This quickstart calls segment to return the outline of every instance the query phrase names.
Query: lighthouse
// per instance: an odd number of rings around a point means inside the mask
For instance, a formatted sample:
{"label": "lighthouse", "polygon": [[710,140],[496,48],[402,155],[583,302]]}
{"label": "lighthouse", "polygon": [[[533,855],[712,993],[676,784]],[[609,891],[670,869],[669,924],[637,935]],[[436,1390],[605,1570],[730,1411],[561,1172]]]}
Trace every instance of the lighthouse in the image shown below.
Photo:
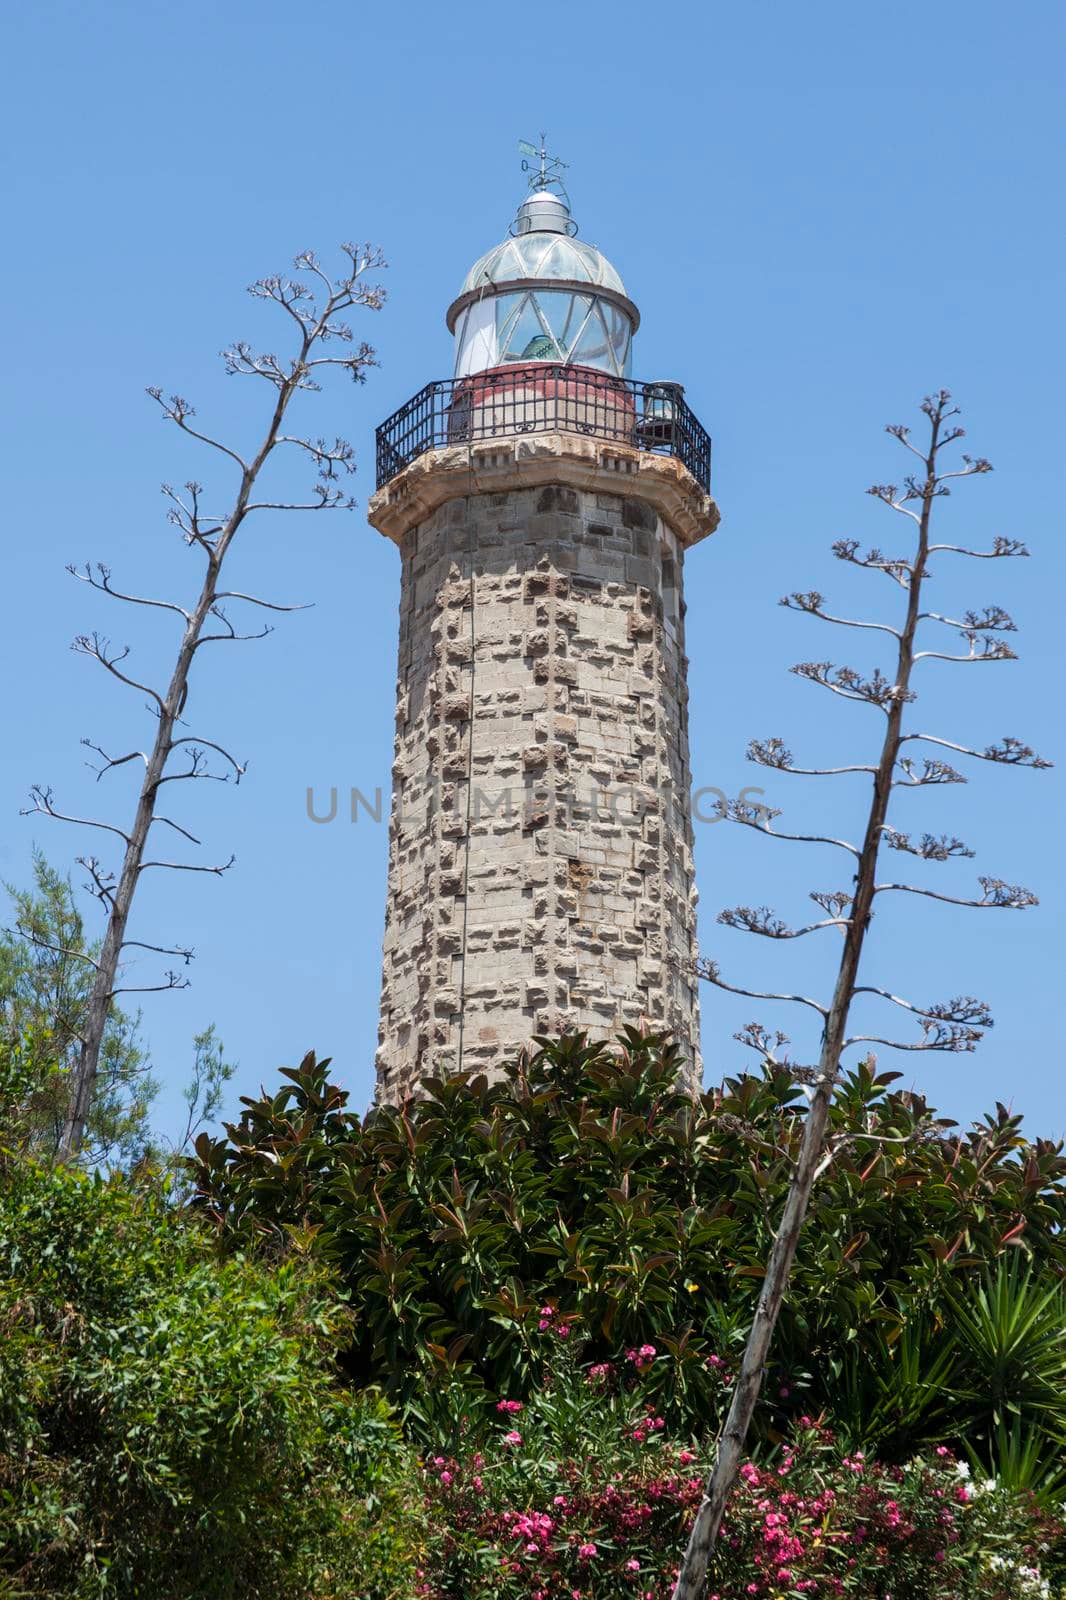
{"label": "lighthouse", "polygon": [[429,383],[376,430],[377,485],[368,521],[397,546],[401,560],[396,724],[377,1074],[378,1099],[397,1102],[429,1076],[496,1071],[538,1035],[578,1029],[601,1037],[624,1024],[668,1030],[682,1043],[690,1085],[700,1080],[683,571],[685,552],[715,531],[719,515],[710,491],[710,441],[676,382],[632,377],[640,314],[613,265],[578,233],[565,191],[542,158],[506,238],[474,263],[445,315],[454,343],[454,375]]}

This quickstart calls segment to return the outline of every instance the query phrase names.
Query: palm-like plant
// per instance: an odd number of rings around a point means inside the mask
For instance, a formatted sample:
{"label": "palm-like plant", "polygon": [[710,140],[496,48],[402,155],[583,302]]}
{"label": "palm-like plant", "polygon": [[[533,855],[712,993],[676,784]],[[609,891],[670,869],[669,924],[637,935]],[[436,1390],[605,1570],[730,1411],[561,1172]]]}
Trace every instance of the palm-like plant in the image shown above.
{"label": "palm-like plant", "polygon": [[834,1369],[833,1419],[849,1440],[901,1461],[925,1446],[952,1439],[966,1452],[975,1471],[1015,1491],[1030,1490],[1047,1503],[1061,1498],[1066,1484],[1066,1291],[1060,1283],[1035,1274],[1032,1265],[1016,1254],[978,1277],[967,1276],[943,1282],[937,1295],[898,1301],[897,1315],[842,1356],[831,1358]]}
{"label": "palm-like plant", "polygon": [[876,1448],[880,1456],[903,1462],[927,1443],[953,1436],[956,1421],[951,1380],[956,1364],[955,1344],[945,1336],[934,1316],[900,1300],[899,1311],[902,1320],[881,1322],[865,1339],[852,1341],[844,1354],[829,1357],[834,1376],[832,1419],[853,1447]]}
{"label": "palm-like plant", "polygon": [[1032,1266],[1018,1256],[1003,1260],[965,1293],[949,1290],[945,1297],[956,1367],[951,1383],[954,1402],[966,1424],[960,1431],[972,1462],[1013,1489],[1031,1489],[1044,1497],[1059,1494],[1066,1483],[1066,1292],[1060,1282],[1050,1285],[1034,1276]]}

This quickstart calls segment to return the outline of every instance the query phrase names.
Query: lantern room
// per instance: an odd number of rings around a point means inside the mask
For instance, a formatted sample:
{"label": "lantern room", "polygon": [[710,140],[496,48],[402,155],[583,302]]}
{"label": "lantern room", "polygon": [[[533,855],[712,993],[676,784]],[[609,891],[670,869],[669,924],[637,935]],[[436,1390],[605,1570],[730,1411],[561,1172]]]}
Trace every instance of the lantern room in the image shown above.
{"label": "lantern room", "polygon": [[546,362],[596,369],[622,379],[629,376],[632,337],[639,325],[639,311],[627,296],[620,275],[597,248],[574,237],[577,230],[565,197],[544,187],[530,193],[519,209],[509,237],[475,262],[447,314],[447,325],[455,337],[455,378],[515,364]]}

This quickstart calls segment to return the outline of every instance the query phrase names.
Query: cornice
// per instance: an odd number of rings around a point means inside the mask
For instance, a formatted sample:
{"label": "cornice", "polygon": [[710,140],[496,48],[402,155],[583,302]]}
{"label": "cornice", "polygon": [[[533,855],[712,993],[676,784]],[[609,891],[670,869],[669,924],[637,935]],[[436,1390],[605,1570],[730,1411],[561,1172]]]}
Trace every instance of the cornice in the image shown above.
{"label": "cornice", "polygon": [[657,511],[686,548],[711,535],[719,524],[718,506],[677,458],[561,431],[511,437],[495,437],[474,443],[425,451],[396,475],[369,500],[368,520],[373,527],[399,545],[407,533],[448,500],[551,484],[639,498]]}

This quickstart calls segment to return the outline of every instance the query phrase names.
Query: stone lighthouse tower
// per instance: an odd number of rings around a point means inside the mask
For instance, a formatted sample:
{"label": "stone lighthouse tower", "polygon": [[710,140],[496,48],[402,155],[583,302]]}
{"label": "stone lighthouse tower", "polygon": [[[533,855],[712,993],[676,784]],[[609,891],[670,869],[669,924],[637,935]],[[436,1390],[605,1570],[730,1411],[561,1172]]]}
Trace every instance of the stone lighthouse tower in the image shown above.
{"label": "stone lighthouse tower", "polygon": [[396,727],[378,1072],[378,1097],[395,1101],[431,1072],[492,1071],[538,1034],[576,1028],[603,1035],[624,1022],[669,1028],[687,1049],[692,1079],[699,1079],[697,990],[691,970],[695,925],[682,566],[686,550],[715,531],[719,515],[710,494],[710,441],[674,382],[633,380],[630,350],[641,318],[611,263],[577,234],[566,197],[543,179],[543,167],[504,241],[474,263],[446,316],[455,340],[454,377],[430,383],[377,430],[377,487],[368,520],[397,545],[402,560]]}

